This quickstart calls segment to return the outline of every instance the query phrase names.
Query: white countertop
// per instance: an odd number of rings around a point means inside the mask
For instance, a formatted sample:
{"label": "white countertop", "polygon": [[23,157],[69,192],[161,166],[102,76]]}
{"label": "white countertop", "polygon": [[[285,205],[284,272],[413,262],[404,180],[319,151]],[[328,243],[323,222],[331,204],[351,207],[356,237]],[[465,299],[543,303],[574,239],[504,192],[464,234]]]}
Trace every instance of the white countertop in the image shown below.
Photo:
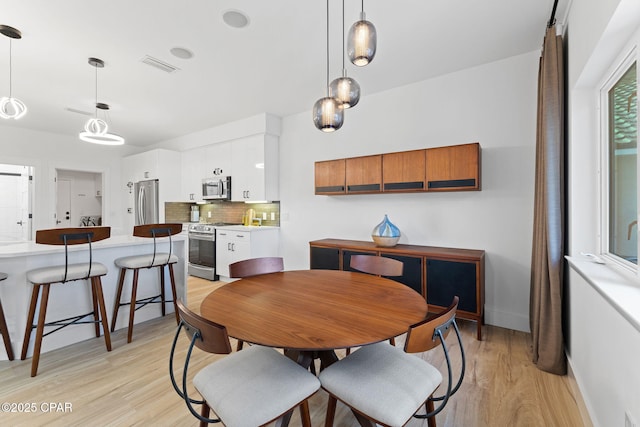
{"label": "white countertop", "polygon": [[243,231],[263,231],[270,230],[279,229],[279,227],[273,226],[253,226],[233,225],[228,226],[214,226],[218,230]]}
{"label": "white countertop", "polygon": [[[0,258],[7,258],[19,256],[40,255],[64,252],[64,245],[54,245],[38,244],[32,241],[19,243],[0,246]],[[136,237],[129,235],[115,235],[107,239],[92,243],[92,249],[97,250],[107,248],[130,246],[136,245],[153,244],[153,238],[146,238]],[[72,245],[68,247],[68,252],[87,250],[88,244],[81,244],[79,245]],[[177,234],[171,237],[173,242],[186,240],[186,235]],[[157,239],[157,243],[168,243],[168,238]]]}

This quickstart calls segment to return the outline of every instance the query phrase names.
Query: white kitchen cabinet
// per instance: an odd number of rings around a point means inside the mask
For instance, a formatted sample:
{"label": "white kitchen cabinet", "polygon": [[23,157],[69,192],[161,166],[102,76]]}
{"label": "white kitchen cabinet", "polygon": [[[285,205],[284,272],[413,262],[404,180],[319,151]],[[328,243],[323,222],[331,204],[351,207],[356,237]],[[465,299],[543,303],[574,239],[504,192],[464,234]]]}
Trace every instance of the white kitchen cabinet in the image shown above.
{"label": "white kitchen cabinet", "polygon": [[204,170],[205,174],[201,178],[207,178],[215,176],[228,176],[232,175],[232,161],[231,142],[220,142],[222,143],[217,143],[206,146],[206,154],[205,152],[206,164]]}
{"label": "white kitchen cabinet", "polygon": [[228,227],[216,227],[216,274],[229,278],[229,264],[234,262],[251,258],[277,256],[278,250],[279,227],[253,227],[232,226]]}
{"label": "white kitchen cabinet", "polygon": [[[181,152],[164,149],[154,149],[123,158],[122,174],[124,194],[126,195],[126,200],[127,218],[124,222],[125,230],[133,230],[134,221],[134,206],[133,183],[146,180],[159,179],[159,222],[165,222],[165,202],[179,201],[183,199],[181,195]],[[132,183],[130,187],[127,183]]]}
{"label": "white kitchen cabinet", "polygon": [[182,178],[181,201],[194,202],[202,200],[202,180],[205,176],[206,160],[206,148],[196,148],[198,149],[188,150],[181,153]]}
{"label": "white kitchen cabinet", "polygon": [[278,137],[266,134],[261,134],[236,140],[231,143],[232,161],[232,201],[273,201],[279,199],[278,167]]}

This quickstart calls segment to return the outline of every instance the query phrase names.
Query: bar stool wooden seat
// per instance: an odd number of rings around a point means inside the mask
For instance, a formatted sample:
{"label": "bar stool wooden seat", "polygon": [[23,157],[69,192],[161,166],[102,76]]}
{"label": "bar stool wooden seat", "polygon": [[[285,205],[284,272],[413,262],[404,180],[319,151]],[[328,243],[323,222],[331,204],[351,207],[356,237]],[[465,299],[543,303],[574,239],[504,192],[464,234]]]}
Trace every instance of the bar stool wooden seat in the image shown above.
{"label": "bar stool wooden seat", "polygon": [[[36,335],[32,360],[31,377],[36,376],[38,368],[42,338],[65,327],[73,324],[94,323],[96,336],[100,337],[100,323],[102,324],[107,351],[112,351],[102,287],[101,277],[107,274],[107,267],[101,263],[93,262],[91,243],[110,238],[110,227],[84,227],[82,228],[65,228],[42,230],[36,232],[36,244],[65,245],[65,264],[31,270],[26,273],[27,280],[33,283],[33,287],[21,355],[21,361],[26,357],[32,330],[36,328]],[[45,322],[49,293],[51,284],[59,283],[63,284],[68,282],[86,279],[90,280],[93,306],[92,312],[57,321]],[[68,245],[89,244],[88,263],[68,264]],[[33,324],[37,303],[40,296],[40,306],[37,324]],[[44,327],[57,327],[44,335]],[[94,320],[82,320],[92,315]]]}
{"label": "bar stool wooden seat", "polygon": [[[178,262],[178,257],[172,253],[172,247],[171,236],[180,233],[183,225],[179,223],[167,223],[165,224],[155,224],[139,225],[134,227],[133,236],[153,239],[154,246],[152,254],[121,257],[115,260],[115,264],[120,270],[117,292],[111,324],[111,332],[115,329],[119,308],[123,306],[130,306],[127,343],[131,343],[132,339],[135,311],[151,303],[161,303],[161,315],[165,316],[165,302],[173,302],[176,320],[178,324],[179,316],[176,304],[177,298],[173,265]],[[138,300],[137,292],[139,269],[159,268],[160,276],[160,294]],[[132,288],[130,302],[121,302],[124,281],[127,270],[133,270]],[[173,299],[167,301],[165,297],[165,290],[164,269],[166,265],[169,272]],[[169,253],[164,253],[157,252],[157,238],[169,237]]]}
{"label": "bar stool wooden seat", "polygon": [[[9,333],[2,305],[0,300],[0,334],[2,335],[7,355],[8,360],[14,360],[14,356],[13,352]],[[0,281],[4,281],[9,276],[5,273],[0,273]]]}

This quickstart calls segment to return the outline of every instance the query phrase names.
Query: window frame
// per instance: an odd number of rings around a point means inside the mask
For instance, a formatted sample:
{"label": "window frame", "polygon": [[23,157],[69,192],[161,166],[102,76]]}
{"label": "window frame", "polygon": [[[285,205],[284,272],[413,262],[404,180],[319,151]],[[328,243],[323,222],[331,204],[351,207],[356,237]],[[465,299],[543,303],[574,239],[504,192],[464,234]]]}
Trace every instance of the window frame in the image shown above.
{"label": "window frame", "polygon": [[[639,265],[623,258],[609,251],[610,243],[610,160],[610,135],[609,92],[635,62],[636,66],[636,86],[640,88],[640,57],[637,41],[639,32],[632,40],[631,44],[625,47],[622,54],[615,60],[605,74],[599,87],[598,93],[599,131],[599,156],[600,160],[599,175],[600,179],[599,204],[599,226],[598,243],[601,256],[614,263],[640,276]],[[636,162],[637,177],[636,182],[636,199],[638,203],[636,217],[640,228],[640,151],[637,147]],[[640,260],[640,230],[637,229],[636,251]],[[640,130],[640,115],[636,115],[637,124],[635,129]]]}

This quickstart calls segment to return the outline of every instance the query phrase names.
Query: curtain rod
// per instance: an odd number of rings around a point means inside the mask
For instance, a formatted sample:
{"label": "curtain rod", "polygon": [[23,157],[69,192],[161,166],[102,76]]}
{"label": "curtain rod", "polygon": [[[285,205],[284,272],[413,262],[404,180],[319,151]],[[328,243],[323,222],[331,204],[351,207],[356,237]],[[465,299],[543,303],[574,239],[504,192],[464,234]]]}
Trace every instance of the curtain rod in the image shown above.
{"label": "curtain rod", "polygon": [[555,23],[555,15],[557,7],[558,1],[559,0],[554,0],[554,3],[549,21],[548,20],[547,28],[551,28]]}

